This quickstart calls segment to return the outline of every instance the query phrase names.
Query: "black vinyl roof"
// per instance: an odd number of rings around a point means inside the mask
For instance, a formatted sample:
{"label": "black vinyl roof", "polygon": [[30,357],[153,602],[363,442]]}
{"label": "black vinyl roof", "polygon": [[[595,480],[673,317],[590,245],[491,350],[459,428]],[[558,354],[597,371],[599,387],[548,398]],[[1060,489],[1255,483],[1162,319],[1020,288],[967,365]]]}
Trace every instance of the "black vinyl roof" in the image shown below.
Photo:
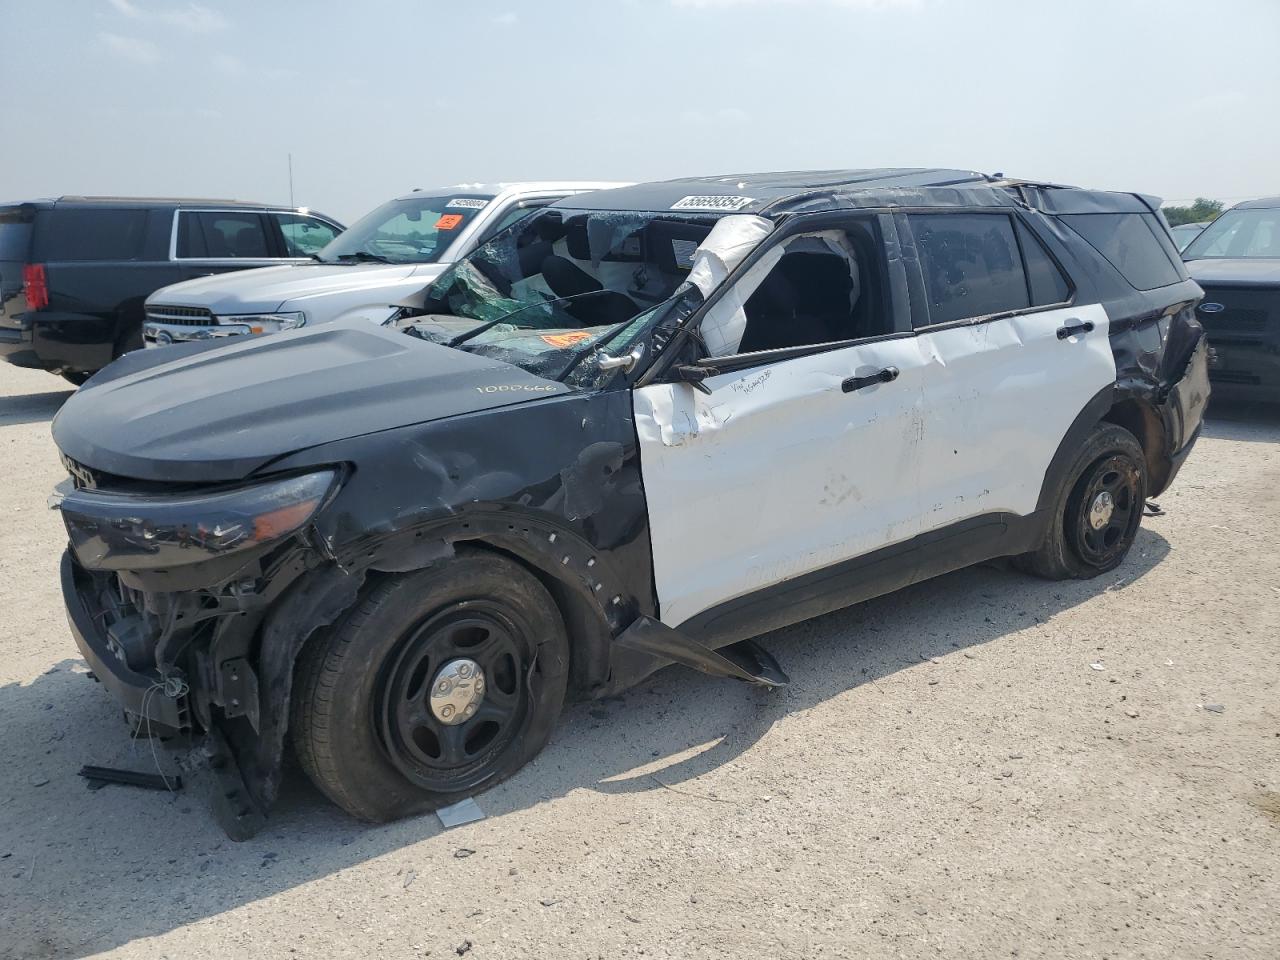
{"label": "black vinyl roof", "polygon": [[970,170],[939,168],[882,168],[754,173],[684,178],[647,183],[568,197],[555,206],[585,210],[662,211],[717,213],[736,212],[775,216],[787,213],[888,206],[1009,206],[1019,202],[1051,213],[1148,212],[1153,209],[1152,199],[1129,193],[1112,193],[990,175]]}

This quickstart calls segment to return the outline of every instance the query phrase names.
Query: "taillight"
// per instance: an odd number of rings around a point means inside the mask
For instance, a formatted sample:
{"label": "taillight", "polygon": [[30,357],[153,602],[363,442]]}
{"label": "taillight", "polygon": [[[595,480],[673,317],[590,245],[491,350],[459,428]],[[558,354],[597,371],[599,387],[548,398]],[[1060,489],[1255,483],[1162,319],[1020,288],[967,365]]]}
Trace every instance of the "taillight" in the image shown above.
{"label": "taillight", "polygon": [[28,309],[35,310],[43,309],[48,305],[49,299],[45,268],[43,264],[28,264],[23,266],[23,280],[25,297],[28,305]]}

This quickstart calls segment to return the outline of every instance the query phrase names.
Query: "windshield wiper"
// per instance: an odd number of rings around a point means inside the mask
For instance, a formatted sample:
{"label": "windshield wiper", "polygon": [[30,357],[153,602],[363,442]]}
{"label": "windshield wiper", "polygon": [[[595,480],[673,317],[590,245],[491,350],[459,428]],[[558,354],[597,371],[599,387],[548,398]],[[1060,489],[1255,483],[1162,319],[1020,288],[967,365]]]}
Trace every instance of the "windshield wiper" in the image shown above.
{"label": "windshield wiper", "polygon": [[352,260],[359,262],[375,262],[387,264],[392,263],[389,259],[363,250],[359,250],[352,253],[340,254],[335,258],[339,261]]}
{"label": "windshield wiper", "polygon": [[455,347],[491,329],[511,317],[534,307],[553,305],[613,291],[602,289],[556,298],[548,299],[524,305],[493,320],[484,322],[468,330],[446,342],[446,346]]}
{"label": "windshield wiper", "polygon": [[[561,382],[588,356],[604,347],[630,326],[636,316],[617,324],[613,328],[579,349],[573,353],[564,367],[555,375],[554,379]],[[687,282],[680,287],[669,297],[640,313],[652,312],[653,316],[648,323],[652,323],[654,318],[661,317],[676,302],[684,296]]]}

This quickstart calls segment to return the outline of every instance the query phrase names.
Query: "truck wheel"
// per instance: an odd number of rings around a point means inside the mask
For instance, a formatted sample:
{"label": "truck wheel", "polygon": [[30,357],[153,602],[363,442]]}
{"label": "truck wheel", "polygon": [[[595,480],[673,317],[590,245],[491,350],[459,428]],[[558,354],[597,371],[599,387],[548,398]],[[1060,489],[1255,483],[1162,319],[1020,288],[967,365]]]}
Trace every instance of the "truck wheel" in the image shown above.
{"label": "truck wheel", "polygon": [[1103,422],[1095,428],[1079,451],[1052,511],[1052,523],[1039,549],[1017,558],[1020,567],[1039,576],[1055,580],[1092,578],[1115,568],[1123,561],[1134,541],[1141,521],[1148,483],[1145,456],[1137,438],[1120,426]]}
{"label": "truck wheel", "polygon": [[360,819],[381,822],[438,808],[497,784],[534,757],[547,742],[562,707],[567,686],[569,651],[565,626],[555,602],[542,584],[518,563],[479,549],[460,548],[452,559],[420,571],[388,578],[377,584],[336,626],[309,642],[299,660],[292,704],[293,743],[301,764],[318,788],[339,806]]}

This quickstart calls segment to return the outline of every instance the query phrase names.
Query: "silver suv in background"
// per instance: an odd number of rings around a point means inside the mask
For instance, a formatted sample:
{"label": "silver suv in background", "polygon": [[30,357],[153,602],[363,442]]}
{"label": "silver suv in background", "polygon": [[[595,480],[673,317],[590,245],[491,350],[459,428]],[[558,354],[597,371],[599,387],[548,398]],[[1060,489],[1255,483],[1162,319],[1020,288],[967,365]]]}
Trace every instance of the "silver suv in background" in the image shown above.
{"label": "silver suv in background", "polygon": [[167,286],[147,297],[144,342],[149,347],[185,341],[285,330],[340,319],[358,318],[381,324],[395,312],[395,302],[417,292],[453,263],[528,213],[571,195],[626,185],[612,182],[559,181],[498,184],[464,184],[426,191],[418,190],[387,202],[366,215],[303,264],[255,270],[238,277],[207,277]]}

